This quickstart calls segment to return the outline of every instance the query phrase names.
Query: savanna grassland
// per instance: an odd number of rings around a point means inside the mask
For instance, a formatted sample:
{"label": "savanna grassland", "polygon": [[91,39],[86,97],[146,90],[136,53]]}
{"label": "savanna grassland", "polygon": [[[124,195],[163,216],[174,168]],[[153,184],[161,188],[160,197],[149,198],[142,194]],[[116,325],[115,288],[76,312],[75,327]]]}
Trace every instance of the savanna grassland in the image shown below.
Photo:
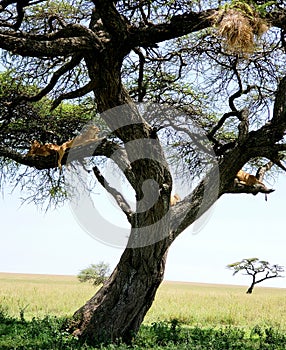
{"label": "savanna grassland", "polygon": [[[153,305],[146,316],[136,345],[145,348],[154,348],[162,346],[167,350],[172,343],[175,349],[184,349],[183,345],[192,344],[186,340],[195,331],[195,338],[207,339],[206,349],[215,349],[220,335],[224,334],[224,339],[230,331],[231,346],[220,344],[226,349],[286,349],[286,289],[256,287],[252,295],[246,295],[246,286],[237,286],[174,282],[165,281],[160,287]],[[2,325],[8,320],[21,329],[33,325],[33,333],[37,327],[47,330],[45,343],[42,339],[33,347],[32,343],[20,349],[40,349],[59,348],[55,344],[49,348],[49,330],[54,327],[59,331],[60,349],[77,349],[76,345],[70,346],[61,339],[68,336],[61,331],[64,320],[69,316],[97,291],[92,285],[79,282],[75,276],[60,276],[13,274],[0,273],[0,311],[2,315]],[[0,349],[18,349],[9,337],[10,327],[1,327]],[[254,342],[256,347],[248,347],[245,337],[251,338]],[[201,343],[185,349],[205,349]],[[183,337],[187,337],[176,348],[176,343]],[[26,328],[25,333],[30,340],[29,332]],[[267,339],[268,343],[263,343],[261,339]],[[241,340],[234,341],[234,336]],[[19,329],[17,335],[22,334]],[[273,344],[269,344],[270,337]],[[281,345],[277,344],[278,338]]]}
{"label": "savanna grassland", "polygon": [[75,310],[81,306],[95,293],[96,289],[91,285],[87,283],[80,283],[75,276],[49,275],[25,274],[18,274],[0,273],[0,304],[7,310],[9,315],[15,317],[19,316],[20,312],[24,312],[25,318],[30,319],[33,317],[43,317],[47,315],[64,316],[70,316]]}

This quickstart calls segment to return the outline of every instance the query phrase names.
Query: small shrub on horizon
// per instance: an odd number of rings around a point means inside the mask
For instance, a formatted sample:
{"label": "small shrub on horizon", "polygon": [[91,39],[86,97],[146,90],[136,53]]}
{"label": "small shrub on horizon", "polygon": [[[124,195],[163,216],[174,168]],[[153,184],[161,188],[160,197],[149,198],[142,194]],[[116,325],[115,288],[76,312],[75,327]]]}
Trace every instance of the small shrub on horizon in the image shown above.
{"label": "small shrub on horizon", "polygon": [[110,267],[108,263],[100,262],[96,264],[91,264],[89,267],[82,270],[80,272],[77,276],[80,282],[89,282],[93,284],[95,286],[97,286],[104,283],[108,277],[110,273]]}

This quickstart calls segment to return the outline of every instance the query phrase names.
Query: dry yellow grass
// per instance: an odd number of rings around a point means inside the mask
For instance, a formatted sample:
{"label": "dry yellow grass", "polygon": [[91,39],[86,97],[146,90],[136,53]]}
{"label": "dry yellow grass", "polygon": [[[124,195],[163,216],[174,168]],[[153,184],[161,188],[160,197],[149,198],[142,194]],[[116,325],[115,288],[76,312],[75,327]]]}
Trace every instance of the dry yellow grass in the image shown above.
{"label": "dry yellow grass", "polygon": [[208,284],[173,282],[165,282],[159,289],[155,302],[146,317],[144,322],[150,322],[172,318],[176,318],[187,324],[195,325],[210,326],[231,325],[245,327],[251,327],[257,325],[269,325],[286,329],[286,289],[256,287],[252,295],[246,294],[247,286],[237,286]]}
{"label": "dry yellow grass", "polygon": [[[234,286],[176,282],[164,282],[159,289],[154,303],[145,318],[144,323],[149,323],[176,318],[186,324],[191,325],[213,326],[230,325],[242,327],[252,327],[256,325],[264,325],[277,327],[286,330],[286,289],[256,287],[252,295],[245,294],[246,286]],[[75,276],[59,276],[12,274],[0,273],[0,305],[8,310],[10,315],[19,316],[21,310],[25,309],[25,316],[28,320],[34,317],[43,317],[47,315],[64,316],[69,316],[95,293],[96,289],[89,284],[80,283]]]}
{"label": "dry yellow grass", "polygon": [[19,316],[21,310],[25,310],[25,317],[29,318],[36,317],[43,317],[47,315],[69,316],[78,308],[81,306],[95,293],[96,289],[89,284],[83,284],[79,282],[75,276],[36,275],[30,274],[16,274],[0,273],[0,305],[8,309],[8,313],[13,316]]}

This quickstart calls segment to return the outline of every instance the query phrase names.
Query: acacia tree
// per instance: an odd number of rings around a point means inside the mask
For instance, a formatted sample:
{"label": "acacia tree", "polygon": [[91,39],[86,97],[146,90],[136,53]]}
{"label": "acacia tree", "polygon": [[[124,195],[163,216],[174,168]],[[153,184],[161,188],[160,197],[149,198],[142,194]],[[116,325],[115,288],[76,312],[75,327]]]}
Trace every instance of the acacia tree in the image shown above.
{"label": "acacia tree", "polygon": [[[101,289],[75,313],[69,329],[82,340],[92,343],[119,338],[128,341],[137,331],[154,298],[156,291],[162,280],[168,249],[177,236],[189,226],[221,196],[227,193],[270,193],[271,189],[261,184],[235,180],[237,172],[244,166],[257,169],[256,178],[262,180],[266,170],[273,174],[284,167],[286,116],[285,27],[286,11],[284,2],[259,0],[227,2],[174,0],[170,1],[82,0],[59,1],[31,0],[22,1],[2,0],[0,4],[0,47],[2,51],[2,64],[9,70],[10,84],[1,83],[0,155],[2,164],[2,186],[8,178],[36,192],[28,198],[40,201],[41,197],[54,199],[65,198],[65,168],[69,148],[62,159],[63,171],[57,172],[57,153],[40,157],[27,156],[31,140],[60,144],[76,136],[86,121],[96,117],[102,128],[111,128],[112,134],[101,138],[90,158],[94,159],[93,172],[96,180],[103,185],[104,179],[97,166],[96,159],[109,158],[116,150],[120,155],[115,161],[134,190],[137,208],[133,211],[120,192],[109,186],[104,186],[115,198],[130,225],[129,241],[116,268]],[[191,180],[201,173],[197,186],[178,203],[170,209],[172,178],[162,146],[165,141],[183,167],[185,180]],[[181,113],[140,113],[134,102],[150,101],[174,107]],[[149,195],[157,198],[147,210],[142,185],[148,180],[156,181],[156,186],[149,186]],[[134,144],[138,140],[144,140],[144,146],[152,156],[139,159],[140,143]],[[128,113],[103,113],[122,104],[127,106]],[[200,161],[197,144],[207,154],[213,154],[212,160]],[[135,244],[140,228],[147,234],[146,244]],[[85,154],[83,148],[80,152],[73,152],[72,162],[81,161]],[[204,130],[208,145],[199,133],[197,129]],[[218,167],[220,183],[213,180]],[[151,240],[159,233],[161,239]],[[208,186],[208,197],[203,195]]]}
{"label": "acacia tree", "polygon": [[269,279],[280,277],[284,277],[280,273],[284,272],[284,267],[277,264],[272,265],[266,261],[260,260],[257,258],[247,258],[249,259],[244,259],[239,262],[237,262],[227,265],[227,268],[234,270],[233,276],[239,272],[245,272],[245,276],[246,275],[252,276],[252,280],[251,284],[246,293],[248,294],[252,294],[253,289],[255,285]]}

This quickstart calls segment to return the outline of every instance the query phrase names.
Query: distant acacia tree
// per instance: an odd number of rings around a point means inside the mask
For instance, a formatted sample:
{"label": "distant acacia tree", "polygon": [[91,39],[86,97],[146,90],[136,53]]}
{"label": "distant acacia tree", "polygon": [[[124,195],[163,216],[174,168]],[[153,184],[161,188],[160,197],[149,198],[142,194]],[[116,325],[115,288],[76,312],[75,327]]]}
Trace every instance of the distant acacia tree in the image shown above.
{"label": "distant acacia tree", "polygon": [[100,262],[97,264],[92,264],[88,267],[80,271],[80,272],[77,276],[80,282],[90,282],[95,286],[97,286],[104,283],[107,279],[110,273],[110,267],[108,263]]}
{"label": "distant acacia tree", "polygon": [[[249,259],[244,259],[239,262],[237,262],[227,265],[227,268],[234,270],[233,276],[234,275],[241,271],[246,272],[243,274],[252,276],[252,282],[246,293],[251,294],[255,285],[264,281],[271,278],[284,277],[280,273],[284,272],[284,267],[277,264],[271,265],[266,261],[260,260],[257,258],[247,258]],[[258,277],[262,277],[259,280]]]}

